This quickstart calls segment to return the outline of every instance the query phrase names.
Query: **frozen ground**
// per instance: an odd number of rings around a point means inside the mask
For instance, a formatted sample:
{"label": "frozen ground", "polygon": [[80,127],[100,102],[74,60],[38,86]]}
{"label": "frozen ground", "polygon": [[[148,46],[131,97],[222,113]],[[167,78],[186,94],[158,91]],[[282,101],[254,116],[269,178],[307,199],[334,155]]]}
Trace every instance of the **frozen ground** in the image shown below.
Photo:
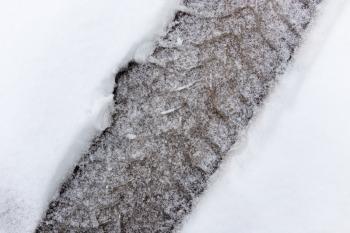
{"label": "frozen ground", "polygon": [[182,233],[230,233],[234,232],[245,233],[350,233],[350,157],[349,141],[350,137],[350,84],[349,75],[350,33],[350,5],[348,1],[336,1],[328,0],[323,3],[322,12],[296,57],[294,65],[282,79],[280,84],[265,106],[263,111],[249,131],[246,143],[233,150],[231,159],[225,163],[202,198],[183,228]]}
{"label": "frozen ground", "polygon": [[161,0],[108,0],[102,2],[61,0],[57,1],[34,0],[30,1],[14,0],[0,2],[0,110],[0,233],[28,232],[32,231],[66,172],[88,144],[89,140],[105,127],[108,120],[108,106],[111,102],[114,83],[113,73],[123,59],[130,56],[134,48],[144,39],[153,39],[150,33],[166,19],[169,3]]}
{"label": "frozen ground", "polygon": [[58,196],[52,200],[44,218],[38,227],[36,232],[81,232],[146,233],[173,232],[186,214],[190,212],[193,203],[206,187],[207,181],[217,168],[250,120],[255,114],[278,76],[284,71],[292,56],[317,8],[318,0],[273,1],[269,0],[250,1],[242,0],[186,0],[167,28],[166,34],[156,40],[154,50],[151,55],[145,58],[143,63],[130,62],[128,66],[117,74],[114,99],[115,103],[112,124],[95,139],[88,152],[83,155],[70,175],[62,185]]}

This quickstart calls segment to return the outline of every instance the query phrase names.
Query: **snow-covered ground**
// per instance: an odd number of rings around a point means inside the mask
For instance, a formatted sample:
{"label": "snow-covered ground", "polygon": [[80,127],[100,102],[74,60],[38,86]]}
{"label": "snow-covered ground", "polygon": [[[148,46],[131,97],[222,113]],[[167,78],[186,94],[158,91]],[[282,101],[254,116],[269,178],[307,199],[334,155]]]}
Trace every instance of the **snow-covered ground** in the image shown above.
{"label": "snow-covered ground", "polygon": [[349,145],[350,133],[350,78],[349,74],[350,34],[350,1],[328,0],[322,3],[321,13],[312,27],[296,57],[296,61],[269,99],[263,110],[250,128],[245,141],[241,146],[234,148],[229,160],[222,167],[182,229],[182,233],[282,233],[350,233],[350,149]]}
{"label": "snow-covered ground", "polygon": [[[0,233],[31,232],[45,209],[48,202],[74,161],[87,147],[89,140],[108,124],[108,107],[112,100],[112,91],[114,83],[113,74],[120,65],[136,51],[138,57],[142,59],[143,51],[138,51],[140,43],[149,40],[166,22],[172,10],[173,4],[163,0],[137,0],[77,1],[65,0],[55,1],[35,0],[29,1],[19,0],[2,1],[0,3],[0,128]],[[144,49],[148,46],[140,46]]]}

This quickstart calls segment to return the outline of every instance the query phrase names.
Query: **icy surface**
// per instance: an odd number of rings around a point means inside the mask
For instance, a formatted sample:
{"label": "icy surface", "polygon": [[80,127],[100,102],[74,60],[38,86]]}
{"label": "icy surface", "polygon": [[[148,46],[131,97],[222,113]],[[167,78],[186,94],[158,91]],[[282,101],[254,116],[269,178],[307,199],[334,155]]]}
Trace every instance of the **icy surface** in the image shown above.
{"label": "icy surface", "polygon": [[281,83],[267,102],[263,112],[251,128],[247,137],[248,142],[232,151],[232,157],[220,170],[205,194],[200,200],[198,205],[187,220],[182,233],[230,233],[234,232],[245,233],[350,233],[350,150],[349,146],[350,132],[350,87],[349,70],[350,38],[350,5],[348,1],[330,1],[325,1],[320,15],[303,45],[295,58],[296,62],[282,79]]}
{"label": "icy surface", "polygon": [[[62,186],[58,197],[52,201],[46,215],[37,232],[143,232],[171,232],[175,227],[191,209],[193,201],[205,188],[207,181],[227,152],[237,139],[240,131],[245,128],[273,84],[277,76],[283,72],[315,10],[317,1],[278,1],[262,0],[258,1],[194,0],[185,0],[182,10],[177,13],[166,34],[156,42],[153,53],[150,57],[138,56],[136,60],[143,63],[130,62],[128,66],[117,74],[114,95],[115,102],[112,125],[96,138],[89,151],[79,161],[72,174]],[[149,51],[150,47],[145,44],[140,51]]]}
{"label": "icy surface", "polygon": [[0,127],[0,233],[32,232],[68,169],[72,167],[91,139],[108,125],[108,107],[113,101],[114,71],[143,39],[152,40],[152,33],[167,16],[169,1],[157,0],[128,0],[82,1],[61,0],[57,1],[34,0],[28,1],[13,0],[0,2]]}

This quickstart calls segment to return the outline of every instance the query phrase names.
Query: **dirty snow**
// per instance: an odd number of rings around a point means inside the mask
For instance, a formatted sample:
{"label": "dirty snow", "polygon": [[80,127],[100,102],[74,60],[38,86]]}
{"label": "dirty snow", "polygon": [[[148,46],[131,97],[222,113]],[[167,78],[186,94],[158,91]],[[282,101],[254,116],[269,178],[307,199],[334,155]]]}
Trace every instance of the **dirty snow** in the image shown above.
{"label": "dirty snow", "polygon": [[209,188],[185,223],[181,233],[236,233],[350,233],[350,151],[349,147],[350,131],[350,84],[349,73],[350,35],[350,2],[326,0],[322,5],[320,13],[301,47],[289,72],[285,75],[251,128],[238,147],[233,148],[230,158],[220,169]]}
{"label": "dirty snow", "polygon": [[108,110],[112,101],[113,75],[120,66],[135,53],[139,57],[144,57],[148,51],[137,49],[150,42],[166,23],[173,8],[176,1],[152,0],[147,1],[135,0],[109,0],[101,2],[87,1],[71,1],[67,0],[53,1],[36,0],[30,1],[15,0],[0,2],[0,110],[0,229],[0,233],[31,232],[45,210],[48,202],[57,189],[65,174],[71,167],[76,159],[87,147],[89,140],[108,124]]}

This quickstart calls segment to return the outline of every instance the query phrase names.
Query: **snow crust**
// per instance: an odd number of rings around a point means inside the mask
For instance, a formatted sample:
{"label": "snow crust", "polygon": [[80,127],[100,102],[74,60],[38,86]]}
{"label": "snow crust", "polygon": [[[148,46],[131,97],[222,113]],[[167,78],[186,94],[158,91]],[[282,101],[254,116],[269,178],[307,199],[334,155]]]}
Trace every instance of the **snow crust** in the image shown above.
{"label": "snow crust", "polygon": [[67,172],[79,156],[86,150],[90,140],[109,124],[109,110],[111,106],[115,72],[131,57],[145,57],[150,51],[141,48],[159,34],[177,5],[177,1],[151,0],[146,1],[136,0],[109,0],[101,2],[87,1],[50,1],[38,0],[28,1],[15,0],[0,2],[0,65],[0,110],[0,232],[30,232],[34,229],[49,201]]}
{"label": "snow crust", "polygon": [[212,181],[212,183],[184,225],[181,233],[227,233],[231,232],[248,233],[321,233],[350,233],[350,190],[349,186],[350,174],[350,151],[348,143],[350,136],[350,82],[348,74],[350,47],[350,3],[346,1],[333,1],[329,0],[322,3],[320,14],[311,29],[297,55],[293,65],[282,79],[261,113],[239,146],[232,149],[231,158],[225,163]]}

